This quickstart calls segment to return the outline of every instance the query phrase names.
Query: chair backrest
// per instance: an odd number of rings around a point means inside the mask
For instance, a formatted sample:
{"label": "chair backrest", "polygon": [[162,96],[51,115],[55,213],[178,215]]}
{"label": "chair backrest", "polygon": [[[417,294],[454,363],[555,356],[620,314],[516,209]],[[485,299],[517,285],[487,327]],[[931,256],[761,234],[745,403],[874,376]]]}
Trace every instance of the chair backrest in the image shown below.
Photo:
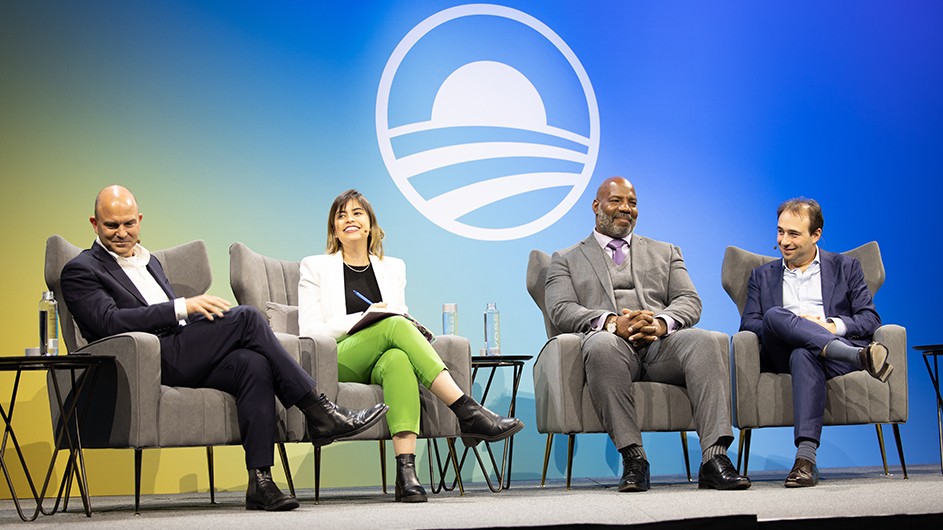
{"label": "chair backrest", "polygon": [[[747,292],[750,275],[753,269],[766,263],[781,258],[757,254],[732,246],[727,246],[722,265],[722,282],[724,289],[737,306],[738,312],[742,315],[747,298]],[[873,297],[884,283],[885,277],[885,271],[878,243],[873,241],[842,253],[857,258],[860,262],[866,283]]]}
{"label": "chair backrest", "polygon": [[255,307],[267,315],[273,330],[298,335],[297,309],[298,301],[298,286],[300,278],[300,262],[282,260],[265,256],[255,252],[239,241],[230,245],[230,284],[238,303]]}
{"label": "chair backrest", "polygon": [[545,296],[547,272],[551,260],[551,256],[544,252],[539,250],[531,250],[528,262],[526,282],[527,289],[532,298],[543,314],[548,339],[561,334],[561,332],[552,324],[545,306]]}
{"label": "chair backrest", "polygon": [[[212,278],[206,245],[204,241],[197,240],[167,249],[151,252],[160,262],[177,296],[190,297],[205,293],[212,283]],[[73,245],[57,234],[48,238],[46,244],[44,275],[47,287],[53,291],[59,303],[59,313],[62,338],[69,352],[73,352],[85,346],[87,342],[78,329],[62,295],[60,278],[62,270],[66,264],[83,250]]]}

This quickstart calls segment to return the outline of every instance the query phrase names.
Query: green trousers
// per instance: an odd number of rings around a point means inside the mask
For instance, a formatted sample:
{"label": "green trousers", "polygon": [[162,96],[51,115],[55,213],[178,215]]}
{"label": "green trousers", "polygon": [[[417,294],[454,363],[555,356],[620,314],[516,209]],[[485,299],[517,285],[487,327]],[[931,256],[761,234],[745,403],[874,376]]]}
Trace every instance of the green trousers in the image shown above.
{"label": "green trousers", "polygon": [[386,417],[392,435],[403,431],[419,434],[420,414],[419,382],[428,388],[439,374],[447,368],[437,353],[412,323],[399,315],[379,321],[375,324],[341,340],[338,344],[338,381],[378,384],[383,388],[384,402],[390,407]]}

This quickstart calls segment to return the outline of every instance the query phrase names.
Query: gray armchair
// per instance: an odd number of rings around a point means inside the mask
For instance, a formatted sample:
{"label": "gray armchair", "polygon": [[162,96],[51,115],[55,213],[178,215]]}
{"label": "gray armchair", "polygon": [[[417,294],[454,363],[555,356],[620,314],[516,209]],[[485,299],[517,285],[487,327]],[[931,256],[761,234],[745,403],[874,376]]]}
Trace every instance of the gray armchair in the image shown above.
{"label": "gray armchair", "polygon": [[[161,361],[158,336],[141,332],[123,333],[88,343],[80,333],[66,304],[61,302],[59,309],[62,339],[70,353],[79,352],[114,357],[115,364],[100,372],[88,408],[96,413],[87,415],[82,425],[81,434],[84,448],[133,448],[135,471],[135,513],[139,513],[142,452],[145,448],[206,447],[211,499],[215,503],[213,445],[241,445],[235,397],[216,389],[171,387],[161,384]],[[212,281],[208,256],[204,241],[194,241],[168,249],[154,251],[178,296],[189,297],[205,293]],[[56,234],[47,239],[45,261],[45,282],[59,300],[63,300],[60,282],[61,271],[67,262],[82,251]],[[276,399],[278,448],[290,484],[291,477],[283,442],[300,440],[303,433],[303,423],[291,417]],[[296,338],[287,338],[281,342],[298,361],[310,357]],[[59,378],[59,388],[72,389],[67,374]],[[53,427],[58,423],[58,411],[52,405]],[[53,385],[49,384],[50,404],[54,403]]]}
{"label": "gray armchair", "polygon": [[[828,380],[824,425],[875,424],[885,475],[888,471],[882,424],[892,424],[902,470],[906,479],[907,473],[898,425],[908,420],[908,399],[906,349],[906,329],[897,325],[883,325],[874,333],[874,339],[886,345],[889,351],[888,361],[896,368],[886,384],[878,381],[862,370]],[[743,459],[742,473],[747,475],[752,428],[794,425],[791,375],[760,372],[760,343],[754,332],[742,331],[734,335],[732,341],[733,395],[733,424],[741,430],[738,469]],[[742,315],[745,306],[750,273],[756,267],[779,258],[755,254],[730,245],[726,250],[722,267],[722,284]],[[861,263],[866,283],[873,296],[884,282],[885,272],[878,244],[871,242],[844,253],[857,258]]]}
{"label": "gray armchair", "polygon": [[[240,304],[252,305],[267,313],[270,324],[279,336],[286,334],[294,336],[299,333],[297,304],[301,262],[280,260],[256,253],[238,241],[230,246],[230,282],[235,296]],[[313,358],[311,375],[317,380],[318,390],[339,405],[353,409],[367,408],[383,401],[382,388],[378,385],[338,382],[337,351],[335,339],[326,336],[300,337],[300,342],[312,345]],[[425,388],[420,387],[421,411],[420,438],[448,438],[449,458],[457,472],[454,446],[454,440],[460,433],[457,419],[452,412]],[[459,387],[470,395],[471,377],[471,352],[468,340],[457,336],[439,336],[433,345]],[[345,440],[379,440],[382,489],[386,494],[386,472],[385,441],[392,439],[385,418],[369,429]],[[319,499],[321,448],[315,447],[315,500]],[[431,451],[429,455],[430,476],[433,475]],[[462,488],[459,475],[458,484]]]}
{"label": "gray armchair", "polygon": [[[576,433],[601,433],[605,431],[589,397],[580,347],[582,335],[574,333],[562,333],[554,327],[548,316],[544,301],[546,277],[551,257],[542,251],[533,250],[529,257],[526,282],[528,291],[543,314],[548,340],[540,352],[534,364],[534,378],[537,430],[547,436],[541,486],[545,483],[554,434],[566,434],[568,438],[566,474],[566,488],[570,488],[571,480],[574,442]],[[668,432],[680,432],[684,462],[689,482],[691,477],[686,431],[695,429],[691,403],[685,388],[669,384],[652,382],[636,382],[631,385],[641,431]],[[729,338],[724,333],[712,332],[723,352],[729,350]],[[727,354],[716,360],[727,368]]]}

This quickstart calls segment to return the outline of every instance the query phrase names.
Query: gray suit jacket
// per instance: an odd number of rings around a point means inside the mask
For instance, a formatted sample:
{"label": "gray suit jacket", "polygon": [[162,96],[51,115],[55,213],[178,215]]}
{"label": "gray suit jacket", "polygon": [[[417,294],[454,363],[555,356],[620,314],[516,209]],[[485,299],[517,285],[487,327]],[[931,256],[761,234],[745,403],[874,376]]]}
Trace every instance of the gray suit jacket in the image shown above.
{"label": "gray suit jacket", "polygon": [[[594,320],[605,313],[621,314],[621,308],[617,307],[606,260],[610,259],[600,247],[591,233],[588,238],[576,245],[554,253],[547,274],[545,301],[553,325],[562,332],[590,332]],[[639,300],[639,307],[629,307],[630,310],[643,309],[670,316],[678,323],[679,329],[692,326],[699,320],[702,305],[695,288],[688,274],[679,247],[633,234],[630,249],[630,267]]]}

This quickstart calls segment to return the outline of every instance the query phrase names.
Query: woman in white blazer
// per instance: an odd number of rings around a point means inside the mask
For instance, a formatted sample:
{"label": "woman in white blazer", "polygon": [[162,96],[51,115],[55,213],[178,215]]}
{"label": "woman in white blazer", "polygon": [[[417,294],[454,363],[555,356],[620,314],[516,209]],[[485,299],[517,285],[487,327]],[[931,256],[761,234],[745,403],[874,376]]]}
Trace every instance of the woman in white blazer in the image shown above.
{"label": "woman in white blazer", "polygon": [[347,332],[370,308],[405,313],[405,263],[401,260],[384,256],[382,247],[383,231],[369,202],[357,190],[348,190],[335,199],[329,211],[326,254],[307,257],[301,263],[299,290],[299,329],[302,336],[326,335],[335,338],[338,344],[338,373],[340,382],[361,382],[381,385],[389,411],[386,417],[391,432],[397,464],[395,500],[405,502],[425,502],[427,497],[415,471],[415,445],[420,423],[419,383],[424,385],[457,415],[463,439],[492,441],[501,440],[521,430],[524,424],[517,419],[502,417],[481,406],[457,386],[437,353],[412,322],[400,315],[386,318],[351,334]]}

